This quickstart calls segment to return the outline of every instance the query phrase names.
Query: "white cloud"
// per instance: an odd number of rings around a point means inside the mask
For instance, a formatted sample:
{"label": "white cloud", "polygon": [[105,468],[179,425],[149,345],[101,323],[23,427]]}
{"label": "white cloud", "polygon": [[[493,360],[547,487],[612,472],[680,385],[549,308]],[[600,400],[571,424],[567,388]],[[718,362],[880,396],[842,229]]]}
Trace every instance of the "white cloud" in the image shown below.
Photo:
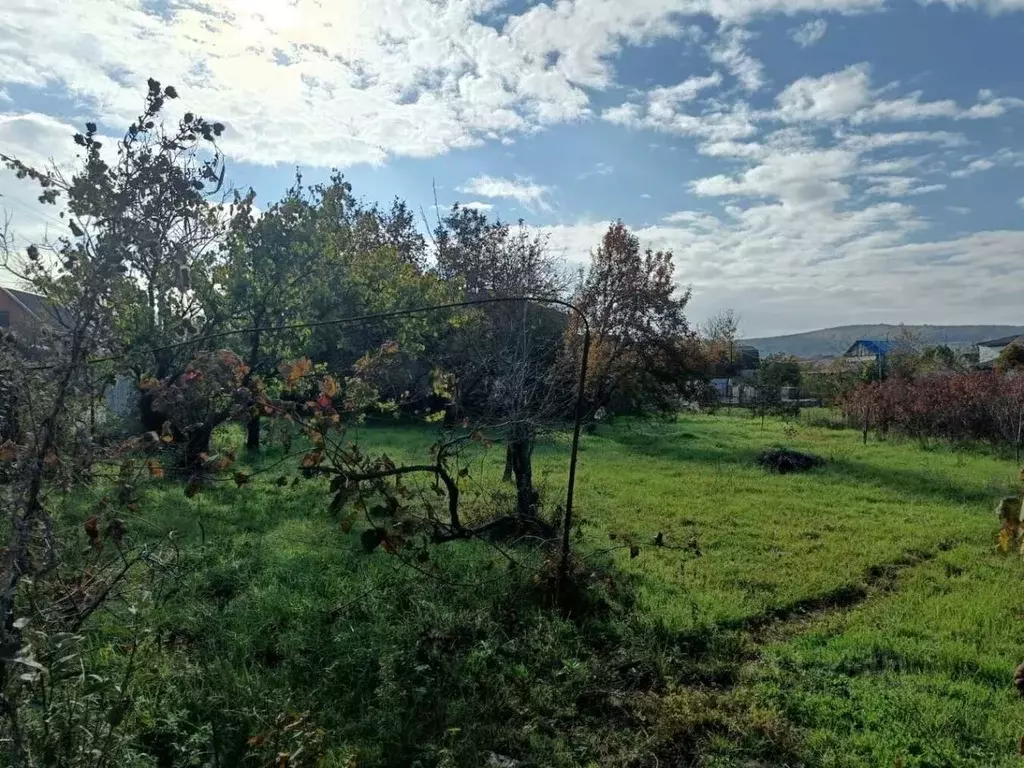
{"label": "white cloud", "polygon": [[[702,220],[699,228],[686,220],[634,229],[644,245],[674,250],[678,283],[692,286],[695,294],[688,313],[691,317],[709,315],[726,306],[743,306],[746,325],[760,335],[807,330],[819,324],[883,322],[979,323],[1012,322],[1020,305],[1015,282],[1007,277],[1019,273],[1019,255],[1024,249],[1024,231],[998,231],[972,234],[945,240],[919,239],[925,225],[908,205],[889,201],[853,212],[822,208],[797,214],[773,203],[729,210],[725,215]],[[554,248],[573,261],[585,261],[607,226],[603,221],[544,228]]]}
{"label": "white cloud", "polygon": [[[606,89],[615,83],[614,61],[623,48],[674,38],[692,43],[699,37],[683,17],[706,14],[722,23],[706,52],[750,93],[765,86],[763,65],[746,50],[752,34],[739,25],[761,15],[881,9],[883,0],[586,0],[541,3],[506,18],[500,29],[484,16],[502,5],[498,0],[353,0],[244,3],[234,0],[178,0],[159,8],[148,0],[6,0],[0,8],[0,83],[40,88],[65,87],[85,111],[118,128],[135,115],[146,76],[177,85],[184,98],[173,106],[219,119],[229,127],[222,144],[231,159],[263,164],[290,163],[318,166],[382,163],[392,156],[428,157],[490,141],[509,142],[553,124],[586,119],[592,114],[587,89]],[[648,96],[649,116],[637,104],[606,110],[605,119],[721,141],[749,136],[749,114],[734,106],[698,115],[675,114],[675,107],[720,84],[720,75],[715,73]],[[990,117],[1020,104],[991,94],[963,111],[963,117]],[[925,107],[912,96],[888,108],[919,114]]]}
{"label": "white cloud", "polygon": [[971,208],[964,206],[954,206],[946,206],[946,210],[950,212],[958,215],[965,216],[971,213]]}
{"label": "white cloud", "polygon": [[939,118],[958,119],[988,119],[1002,116],[1009,109],[1024,106],[1024,100],[1013,98],[996,98],[991,91],[984,90],[979,93],[979,102],[964,109],[951,99],[925,101],[921,90],[891,99],[883,98],[894,86],[878,89],[871,89],[870,66],[866,63],[859,63],[836,72],[828,73],[819,77],[803,77],[793,82],[778,94],[776,117],[787,122],[849,120],[855,123],[894,121],[908,121]]}
{"label": "white cloud", "polygon": [[641,199],[651,199],[651,195],[648,193],[643,193],[640,195]]}
{"label": "white cloud", "polygon": [[496,6],[492,0],[450,0],[442,5],[426,0],[351,0],[244,3],[233,0],[180,0],[159,11],[148,0],[7,0],[0,7],[0,83],[45,88],[60,84],[104,122],[120,126],[135,116],[148,75],[177,86],[188,109],[220,120],[230,127],[222,144],[232,159],[267,164],[282,162],[321,166],[384,162],[390,156],[428,157],[489,140],[512,139],[551,124],[581,119],[589,115],[586,87],[603,88],[613,83],[612,59],[624,45],[639,45],[682,33],[675,20],[673,2],[658,0],[627,4],[606,0],[538,5],[508,20],[500,31],[482,20],[481,15]]}
{"label": "white cloud", "polygon": [[[45,170],[52,164],[62,171],[69,172],[75,159],[75,145],[70,141],[76,130],[74,126],[46,115],[35,113],[20,114],[0,114],[0,151],[40,170]],[[12,171],[0,166],[0,226],[9,218],[12,232],[17,233],[17,247],[53,239],[67,234],[67,224],[58,217],[63,207],[39,203],[38,197],[41,190],[35,183],[17,179]]]}
{"label": "white cloud", "polygon": [[849,196],[849,188],[840,180],[856,172],[856,154],[845,150],[830,149],[793,152],[782,152],[769,155],[758,164],[737,177],[721,175],[699,179],[691,184],[692,191],[699,196],[743,196],[778,199],[785,205],[793,208],[816,207],[833,203]]}
{"label": "white cloud", "polygon": [[983,158],[969,162],[965,167],[950,174],[952,178],[965,178],[976,173],[985,171],[995,167],[997,165],[991,160]]}
{"label": "white cloud", "polygon": [[460,207],[468,209],[475,210],[482,212],[486,212],[490,211],[494,208],[493,204],[477,201],[472,201],[465,203],[459,203]]}
{"label": "white cloud", "polygon": [[936,143],[944,147],[956,147],[963,146],[969,143],[966,137],[960,133],[944,131],[904,131],[900,132],[865,134],[846,134],[840,131],[837,135],[842,146],[857,151],[868,151],[909,144]]}
{"label": "white cloud", "polygon": [[577,179],[581,180],[597,176],[602,176],[611,175],[614,171],[614,166],[603,162],[598,162],[592,169],[583,173],[578,175]]}
{"label": "white cloud", "polygon": [[741,101],[727,107],[714,106],[695,110],[698,114],[682,111],[683,105],[678,105],[665,98],[665,92],[672,89],[655,89],[642,96],[644,103],[629,102],[604,110],[600,116],[603,120],[630,128],[652,130],[679,135],[700,137],[710,142],[732,142],[754,136],[757,132],[752,111]]}
{"label": "white cloud", "polygon": [[1024,197],[1022,197],[1017,200],[1017,204],[1021,207],[1024,208]]}
{"label": "white cloud", "polygon": [[722,81],[722,76],[717,71],[708,76],[699,76],[691,77],[674,86],[660,87],[649,91],[647,95],[653,109],[657,110],[673,108],[679,104],[692,101],[700,95],[701,91],[718,86]]}
{"label": "white cloud", "polygon": [[835,120],[851,117],[871,102],[870,70],[867,64],[858,64],[834,73],[830,73],[818,78],[806,77],[798,79],[781,91],[776,98],[779,117],[788,122],[815,120]]}
{"label": "white cloud", "polygon": [[673,213],[663,218],[663,222],[667,224],[674,224],[685,225],[691,228],[716,229],[721,225],[716,216],[707,213],[683,210]]}
{"label": "white cloud", "polygon": [[982,9],[992,14],[997,14],[1016,11],[1024,9],[1024,1],[1020,0],[922,0],[926,4],[943,4],[955,10],[964,9]]}
{"label": "white cloud", "polygon": [[916,178],[905,176],[866,176],[867,181],[873,185],[865,189],[865,194],[892,198],[922,195],[945,190],[946,184],[937,184],[919,185]]}
{"label": "white cloud", "polygon": [[820,41],[824,36],[827,30],[827,22],[823,19],[817,19],[808,22],[798,27],[791,29],[789,33],[791,38],[799,45],[804,48],[810,47]]}
{"label": "white cloud", "polygon": [[920,165],[923,159],[919,157],[903,157],[898,159],[869,163],[861,167],[861,172],[866,175],[899,174],[912,169]]}
{"label": "white cloud", "polygon": [[530,209],[551,210],[545,197],[552,191],[551,187],[537,184],[530,179],[521,178],[513,179],[498,178],[485,175],[471,179],[458,188],[459,192],[476,195],[493,199],[511,199]]}
{"label": "white cloud", "polygon": [[712,61],[725,67],[739,82],[746,91],[751,92],[759,90],[764,83],[763,67],[761,62],[751,56],[745,49],[745,43],[751,39],[751,33],[740,27],[732,26],[720,31],[719,40],[707,48]]}
{"label": "white cloud", "polygon": [[988,171],[996,167],[1024,167],[1024,152],[1016,151],[1005,147],[986,157],[965,157],[966,165],[950,174],[954,178],[965,178],[980,172]]}

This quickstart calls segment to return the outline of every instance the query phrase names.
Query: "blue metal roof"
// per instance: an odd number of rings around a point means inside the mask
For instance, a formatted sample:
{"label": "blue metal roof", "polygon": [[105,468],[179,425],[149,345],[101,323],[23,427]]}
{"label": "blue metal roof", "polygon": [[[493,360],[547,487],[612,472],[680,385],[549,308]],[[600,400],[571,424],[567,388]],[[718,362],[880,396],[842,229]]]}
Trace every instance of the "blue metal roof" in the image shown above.
{"label": "blue metal roof", "polygon": [[849,356],[858,345],[862,345],[877,356],[885,356],[896,347],[901,346],[900,342],[887,340],[857,339],[845,354]]}

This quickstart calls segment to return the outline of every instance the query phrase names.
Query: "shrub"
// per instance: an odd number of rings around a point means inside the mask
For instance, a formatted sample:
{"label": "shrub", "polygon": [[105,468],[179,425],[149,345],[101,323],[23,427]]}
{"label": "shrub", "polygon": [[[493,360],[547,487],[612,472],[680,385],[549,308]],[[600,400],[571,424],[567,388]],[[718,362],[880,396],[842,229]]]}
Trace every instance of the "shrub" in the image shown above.
{"label": "shrub", "polygon": [[883,382],[871,382],[857,387],[841,404],[843,414],[851,423],[864,431],[875,430],[881,437],[892,433],[921,440],[942,439],[954,442],[982,441],[1001,446],[1014,446],[1018,451],[1024,432],[1024,376],[1008,376],[993,372],[931,374],[911,380],[900,378],[891,378]]}

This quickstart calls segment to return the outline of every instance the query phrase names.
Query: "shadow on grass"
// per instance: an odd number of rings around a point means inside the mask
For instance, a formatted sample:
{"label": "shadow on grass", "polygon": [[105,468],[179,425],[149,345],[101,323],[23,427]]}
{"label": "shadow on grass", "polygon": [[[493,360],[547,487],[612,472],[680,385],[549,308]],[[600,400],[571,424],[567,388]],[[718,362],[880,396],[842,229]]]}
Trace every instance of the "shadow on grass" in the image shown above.
{"label": "shadow on grass", "polygon": [[632,433],[609,433],[607,438],[634,453],[671,462],[690,462],[716,464],[754,465],[760,450],[751,448],[738,448],[718,445],[697,439],[695,435],[686,432],[684,437],[677,434],[656,434],[636,432]]}
{"label": "shadow on grass", "polygon": [[[955,504],[990,505],[994,498],[992,489],[958,483],[937,473],[924,470],[888,467],[845,459],[831,459],[823,469],[813,471],[823,478],[854,484],[881,486],[894,493],[897,498],[913,498],[934,500]],[[607,438],[635,453],[672,462],[753,467],[762,448],[738,448],[715,444],[706,440],[680,439],[670,434],[613,434]]]}
{"label": "shadow on grass", "polygon": [[882,486],[893,491],[901,497],[914,497],[942,501],[955,504],[990,505],[994,500],[991,489],[968,486],[954,482],[938,473],[922,470],[885,467],[849,460],[833,460],[827,466],[828,473],[840,479],[855,483]]}

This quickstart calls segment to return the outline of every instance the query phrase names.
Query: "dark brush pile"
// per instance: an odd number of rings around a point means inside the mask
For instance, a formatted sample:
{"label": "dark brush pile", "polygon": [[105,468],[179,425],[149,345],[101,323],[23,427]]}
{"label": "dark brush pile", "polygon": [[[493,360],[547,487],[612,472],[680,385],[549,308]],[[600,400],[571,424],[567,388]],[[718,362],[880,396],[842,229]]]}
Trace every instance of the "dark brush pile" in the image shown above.
{"label": "dark brush pile", "polygon": [[764,469],[782,474],[806,471],[825,465],[825,459],[814,455],[782,448],[774,448],[763,451],[759,456],[756,462]]}

